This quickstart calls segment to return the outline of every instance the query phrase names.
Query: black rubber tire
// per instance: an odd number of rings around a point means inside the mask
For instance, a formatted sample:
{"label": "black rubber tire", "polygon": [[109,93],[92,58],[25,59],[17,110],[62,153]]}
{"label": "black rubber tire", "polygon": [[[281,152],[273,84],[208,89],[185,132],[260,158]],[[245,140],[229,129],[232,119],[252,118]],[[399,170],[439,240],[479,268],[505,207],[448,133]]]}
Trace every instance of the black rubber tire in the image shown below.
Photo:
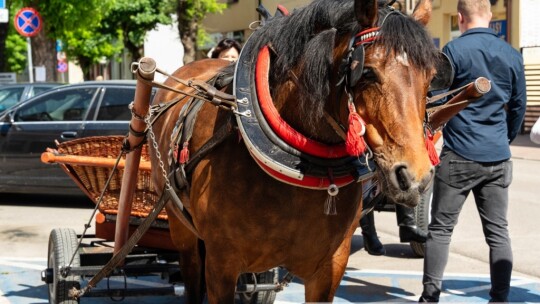
{"label": "black rubber tire", "polygon": [[[74,230],[63,228],[53,229],[50,234],[48,248],[48,260],[47,267],[53,270],[53,282],[49,284],[49,303],[54,304],[72,304],[79,303],[79,299],[74,299],[69,297],[69,291],[74,287],[78,289],[80,288],[80,277],[71,275],[64,278],[60,273],[60,267],[68,265],[73,255],[73,253],[77,251],[78,243],[77,236]],[[80,257],[78,253],[75,256],[71,266],[76,267],[80,267]]]}
{"label": "black rubber tire", "polygon": [[[239,294],[240,303],[245,304],[270,304],[274,303],[276,296],[276,291],[263,291],[252,293],[243,293]],[[255,274],[257,279],[257,283],[261,284],[278,283],[278,268],[274,268],[264,272]],[[251,273],[241,274],[240,282],[249,284],[253,284],[253,278]]]}
{"label": "black rubber tire", "polygon": [[[428,227],[430,220],[430,211],[432,196],[432,187],[430,186],[423,195],[418,205],[415,207],[414,212],[417,227],[427,233],[428,231]],[[412,241],[414,242],[410,242],[410,245],[414,253],[419,257],[425,257],[425,244],[416,242]]]}

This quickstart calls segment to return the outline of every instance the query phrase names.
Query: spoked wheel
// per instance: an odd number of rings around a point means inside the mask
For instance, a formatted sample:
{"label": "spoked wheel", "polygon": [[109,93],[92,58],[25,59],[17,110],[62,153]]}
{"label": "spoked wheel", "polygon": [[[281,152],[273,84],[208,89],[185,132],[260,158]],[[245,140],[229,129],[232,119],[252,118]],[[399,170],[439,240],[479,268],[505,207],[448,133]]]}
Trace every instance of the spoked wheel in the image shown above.
{"label": "spoked wheel", "polygon": [[[69,298],[69,291],[74,287],[78,289],[80,288],[80,277],[71,275],[64,278],[60,272],[60,267],[68,265],[73,255],[77,250],[78,243],[75,231],[71,229],[59,228],[61,229],[53,229],[50,234],[48,248],[48,263],[47,267],[52,270],[53,276],[52,282],[48,284],[49,290],[49,303],[54,304],[70,304],[79,303],[78,299]],[[71,266],[76,267],[80,266],[80,255],[77,253],[74,258]]]}
{"label": "spoked wheel", "polygon": [[[278,281],[278,268],[274,268],[262,273],[253,274],[249,273],[242,274],[239,279],[239,284],[255,284],[253,276],[254,274],[258,284],[276,284]],[[258,291],[260,292],[248,293],[239,293],[240,303],[245,304],[269,304],[274,303],[276,296],[276,291]]]}
{"label": "spoked wheel", "polygon": [[[432,191],[433,189],[431,185],[423,195],[419,203],[414,210],[415,218],[417,227],[427,233],[430,219],[430,210],[432,195]],[[412,241],[414,242],[410,242],[410,246],[415,254],[420,257],[424,257],[425,253],[425,244],[416,242]]]}

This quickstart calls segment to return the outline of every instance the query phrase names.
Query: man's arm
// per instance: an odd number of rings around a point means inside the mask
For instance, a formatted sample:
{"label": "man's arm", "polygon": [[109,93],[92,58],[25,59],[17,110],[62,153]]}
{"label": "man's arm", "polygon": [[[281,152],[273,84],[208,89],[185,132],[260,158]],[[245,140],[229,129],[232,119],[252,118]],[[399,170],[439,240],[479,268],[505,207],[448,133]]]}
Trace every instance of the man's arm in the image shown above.
{"label": "man's arm", "polygon": [[508,103],[507,121],[508,133],[508,138],[510,144],[518,134],[521,128],[525,114],[526,108],[526,87],[524,71],[523,66],[523,61],[520,55],[518,62],[516,63],[519,65],[514,69],[512,95]]}

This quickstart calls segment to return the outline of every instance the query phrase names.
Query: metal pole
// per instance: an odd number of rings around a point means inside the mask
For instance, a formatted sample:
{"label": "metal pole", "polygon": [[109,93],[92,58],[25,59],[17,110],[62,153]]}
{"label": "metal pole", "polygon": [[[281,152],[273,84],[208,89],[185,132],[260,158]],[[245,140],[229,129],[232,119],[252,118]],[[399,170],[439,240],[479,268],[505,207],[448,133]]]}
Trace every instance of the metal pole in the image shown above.
{"label": "metal pole", "polygon": [[28,66],[29,78],[29,82],[32,83],[34,82],[33,71],[33,64],[32,53],[31,42],[30,37],[27,37],[27,42]]}

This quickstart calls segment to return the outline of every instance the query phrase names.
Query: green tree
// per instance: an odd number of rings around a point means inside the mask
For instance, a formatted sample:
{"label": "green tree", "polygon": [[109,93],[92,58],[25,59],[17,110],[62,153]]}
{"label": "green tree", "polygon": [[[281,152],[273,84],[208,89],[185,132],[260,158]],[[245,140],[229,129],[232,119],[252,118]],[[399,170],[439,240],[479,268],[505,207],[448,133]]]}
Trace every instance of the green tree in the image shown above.
{"label": "green tree", "polygon": [[93,29],[80,29],[75,31],[67,32],[65,36],[65,51],[70,60],[75,60],[81,68],[83,72],[84,79],[91,79],[90,69],[93,65],[98,64],[103,57],[110,58],[117,54],[121,53],[123,49],[122,38],[119,31],[116,35],[104,34],[100,32],[101,28]]}
{"label": "green tree", "polygon": [[4,71],[11,72],[19,73],[24,72],[27,62],[26,53],[27,55],[27,43],[19,34],[15,33],[10,33],[6,40],[6,56],[6,60],[4,61],[6,65]]}
{"label": "green tree", "polygon": [[204,35],[205,31],[200,25],[205,16],[210,13],[220,13],[228,6],[224,3],[219,3],[215,0],[171,0],[176,2],[176,11],[178,18],[178,27],[180,34],[182,43],[184,47],[184,63],[188,63],[195,60],[198,47],[198,43]]}
{"label": "green tree", "polygon": [[24,72],[26,67],[27,45],[24,37],[17,33],[13,25],[12,21],[17,11],[21,8],[19,4],[12,2],[5,2],[9,5],[5,6],[9,9],[9,18],[10,22],[0,24],[0,58],[4,59],[0,61],[0,72],[12,72],[19,73]]}
{"label": "green tree", "polygon": [[143,52],[144,40],[147,32],[155,28],[158,23],[163,24],[171,24],[172,21],[170,13],[172,9],[170,5],[167,1],[157,0],[116,0],[112,8],[108,12],[103,20],[102,27],[102,33],[114,36],[120,33],[124,45],[131,55],[133,60],[137,60],[144,55]]}
{"label": "green tree", "polygon": [[42,16],[43,27],[39,34],[31,38],[33,66],[44,66],[46,70],[46,81],[56,81],[56,64],[57,62],[55,48],[57,39],[64,39],[69,32],[87,28],[93,28],[98,26],[104,13],[113,0],[88,0],[84,1],[74,0],[50,0],[46,1],[34,0],[13,0],[11,8],[32,7]]}

